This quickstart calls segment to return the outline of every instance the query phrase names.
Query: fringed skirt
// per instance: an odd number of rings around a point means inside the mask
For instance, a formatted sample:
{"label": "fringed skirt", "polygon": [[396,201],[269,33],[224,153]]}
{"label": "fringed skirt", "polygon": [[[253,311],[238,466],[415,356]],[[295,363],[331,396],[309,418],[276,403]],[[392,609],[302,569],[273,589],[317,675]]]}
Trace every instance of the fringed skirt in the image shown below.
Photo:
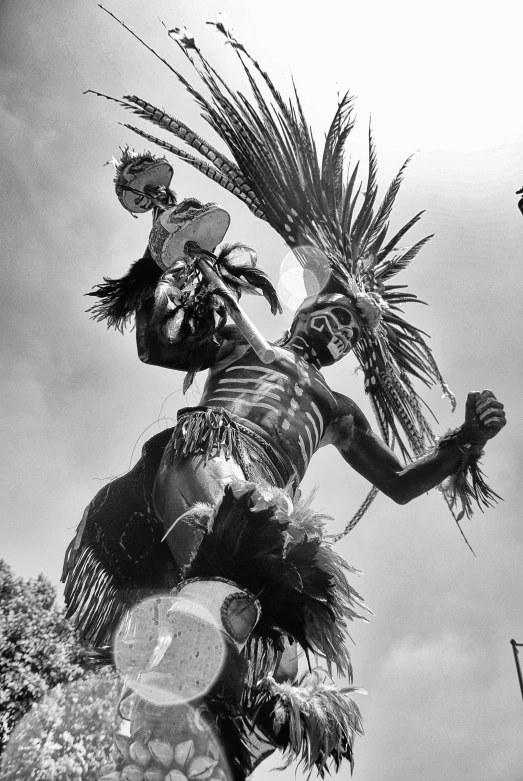
{"label": "fringed skirt", "polygon": [[180,572],[167,543],[163,541],[165,528],[153,505],[153,488],[160,472],[166,469],[170,486],[177,485],[188,503],[215,499],[216,490],[206,478],[207,493],[195,467],[199,464],[208,473],[213,472],[209,460],[220,458],[235,478],[268,480],[273,485],[284,487],[295,478],[293,466],[280,448],[267,440],[260,428],[247,421],[235,417],[223,408],[182,408],[176,426],[153,437],[144,446],[141,458],[130,472],[110,482],[101,489],[87,507],[77,532],[66,553],[62,580],[65,584],[65,597],[69,617],[74,617],[85,640],[96,646],[109,645],[113,634],[126,610],[145,597],[170,591],[180,579]]}

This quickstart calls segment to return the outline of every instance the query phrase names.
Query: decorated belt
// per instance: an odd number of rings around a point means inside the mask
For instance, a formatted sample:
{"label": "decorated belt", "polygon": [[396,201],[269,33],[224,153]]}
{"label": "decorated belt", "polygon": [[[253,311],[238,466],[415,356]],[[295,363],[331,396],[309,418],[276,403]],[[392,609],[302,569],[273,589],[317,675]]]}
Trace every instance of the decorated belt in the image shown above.
{"label": "decorated belt", "polygon": [[283,487],[297,480],[298,472],[287,455],[277,443],[269,440],[266,433],[258,425],[236,415],[221,407],[210,407],[199,406],[182,408],[178,413],[178,420],[166,452],[172,459],[183,458],[200,452],[207,458],[223,453],[226,458],[234,457],[238,461],[248,479],[255,479],[251,466],[245,457],[244,444],[271,475],[276,485]]}

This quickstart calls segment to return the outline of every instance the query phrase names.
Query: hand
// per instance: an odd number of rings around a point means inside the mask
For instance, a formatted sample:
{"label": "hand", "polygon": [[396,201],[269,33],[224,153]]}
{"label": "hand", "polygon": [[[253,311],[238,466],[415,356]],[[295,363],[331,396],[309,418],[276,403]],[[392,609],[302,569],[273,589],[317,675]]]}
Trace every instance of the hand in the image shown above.
{"label": "hand", "polygon": [[187,256],[179,258],[164,272],[160,280],[167,282],[172,286],[182,289],[187,282],[190,276],[194,274],[194,265]]}
{"label": "hand", "polygon": [[503,404],[497,400],[492,391],[484,390],[480,392],[470,392],[467,398],[465,412],[465,422],[462,428],[462,436],[467,443],[483,445],[490,439],[497,435],[506,424],[506,419]]}

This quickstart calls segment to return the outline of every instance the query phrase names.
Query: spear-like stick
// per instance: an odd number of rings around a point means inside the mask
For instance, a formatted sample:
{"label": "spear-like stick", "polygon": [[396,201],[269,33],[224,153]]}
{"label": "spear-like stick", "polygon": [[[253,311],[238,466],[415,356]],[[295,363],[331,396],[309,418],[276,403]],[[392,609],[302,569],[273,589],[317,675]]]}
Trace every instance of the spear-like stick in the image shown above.
{"label": "spear-like stick", "polygon": [[206,281],[214,288],[226,293],[230,302],[230,315],[240,330],[263,363],[267,364],[272,363],[275,359],[275,351],[237,302],[231,301],[230,292],[227,287],[220,278],[206,259],[199,255],[195,260],[197,267]]}
{"label": "spear-like stick", "polygon": [[523,643],[518,643],[512,638],[510,642],[513,649],[514,655],[517,671],[520,688],[522,696],[523,698],[523,677],[520,664],[518,647],[523,647]]}

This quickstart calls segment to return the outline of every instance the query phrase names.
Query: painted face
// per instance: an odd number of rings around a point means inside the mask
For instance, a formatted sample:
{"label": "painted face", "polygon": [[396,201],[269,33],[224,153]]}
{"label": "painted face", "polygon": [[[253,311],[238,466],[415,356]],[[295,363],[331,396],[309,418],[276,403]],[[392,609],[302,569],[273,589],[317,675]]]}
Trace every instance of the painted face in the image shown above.
{"label": "painted face", "polygon": [[323,365],[329,365],[340,359],[350,351],[359,337],[360,333],[360,327],[357,316],[349,306],[337,302],[311,312],[307,318],[305,327],[307,332],[308,340]]}

